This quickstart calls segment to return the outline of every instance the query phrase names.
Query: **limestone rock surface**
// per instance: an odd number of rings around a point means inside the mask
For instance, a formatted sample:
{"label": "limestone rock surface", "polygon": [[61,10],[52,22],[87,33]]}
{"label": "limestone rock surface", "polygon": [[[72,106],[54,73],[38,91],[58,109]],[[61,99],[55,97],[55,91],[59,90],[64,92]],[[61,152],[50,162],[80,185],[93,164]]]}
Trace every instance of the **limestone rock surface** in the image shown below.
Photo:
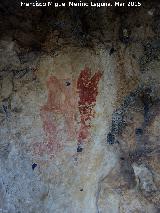
{"label": "limestone rock surface", "polygon": [[9,213],[154,213],[160,212],[160,120],[160,39],[159,34],[160,4],[148,3],[138,9],[118,9],[110,10],[102,8],[91,11],[87,9],[66,9],[56,12],[48,9],[46,14],[42,9],[18,10],[14,4],[12,9],[4,10],[6,3],[0,4],[2,9],[2,17],[9,16],[8,22],[4,21],[0,40],[0,212]]}

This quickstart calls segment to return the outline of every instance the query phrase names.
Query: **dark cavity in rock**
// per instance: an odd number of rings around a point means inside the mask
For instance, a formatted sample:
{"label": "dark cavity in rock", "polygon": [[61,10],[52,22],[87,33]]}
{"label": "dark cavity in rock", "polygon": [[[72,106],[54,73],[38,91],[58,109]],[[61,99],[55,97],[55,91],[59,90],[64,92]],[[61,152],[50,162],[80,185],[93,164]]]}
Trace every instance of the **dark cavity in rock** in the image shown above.
{"label": "dark cavity in rock", "polygon": [[66,81],[66,86],[70,86],[72,84],[68,81]]}
{"label": "dark cavity in rock", "polygon": [[135,134],[138,136],[142,135],[143,133],[143,129],[139,128],[136,128],[135,130]]}
{"label": "dark cavity in rock", "polygon": [[82,152],[83,150],[84,149],[80,146],[77,147],[77,152]]}
{"label": "dark cavity in rock", "polygon": [[37,166],[36,162],[35,164],[34,162],[32,165],[32,170],[34,170]]}

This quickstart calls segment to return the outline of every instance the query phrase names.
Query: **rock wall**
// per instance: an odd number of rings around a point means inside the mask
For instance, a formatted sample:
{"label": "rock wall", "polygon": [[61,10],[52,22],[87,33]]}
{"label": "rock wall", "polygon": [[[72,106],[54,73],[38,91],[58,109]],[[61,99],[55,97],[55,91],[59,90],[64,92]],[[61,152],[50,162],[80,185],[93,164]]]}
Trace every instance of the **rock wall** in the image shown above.
{"label": "rock wall", "polygon": [[[23,24],[19,26],[16,17],[27,17],[28,12],[18,11],[17,15],[13,14],[9,15],[9,21],[3,25],[6,35],[3,31],[0,42],[0,172],[0,212],[17,213],[95,213],[158,213],[160,209],[160,169],[159,164],[160,154],[159,150],[160,128],[159,122],[160,114],[160,101],[159,97],[160,77],[159,73],[160,65],[160,45],[159,30],[160,4],[146,3],[146,5],[138,9],[125,10],[112,10],[107,13],[105,9],[97,9],[96,12],[90,14],[88,10],[80,10],[79,17],[76,10],[58,12],[52,17],[48,10],[48,16],[43,15],[43,11],[36,9],[35,17],[28,17],[25,32]],[[99,17],[96,23],[95,14]],[[38,29],[32,28],[35,24]],[[104,18],[99,22],[100,17]],[[34,14],[31,9],[30,14]],[[7,28],[11,25],[12,29]]]}

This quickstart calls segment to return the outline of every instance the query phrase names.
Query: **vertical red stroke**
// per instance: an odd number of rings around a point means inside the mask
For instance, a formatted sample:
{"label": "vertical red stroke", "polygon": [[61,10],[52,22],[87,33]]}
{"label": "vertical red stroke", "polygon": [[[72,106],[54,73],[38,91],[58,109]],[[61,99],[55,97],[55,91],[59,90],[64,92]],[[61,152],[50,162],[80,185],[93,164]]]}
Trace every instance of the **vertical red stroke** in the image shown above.
{"label": "vertical red stroke", "polygon": [[84,70],[82,70],[79,76],[77,83],[77,88],[79,93],[79,97],[78,106],[80,114],[81,124],[78,136],[78,143],[82,143],[89,135],[90,123],[91,119],[94,117],[95,113],[94,108],[96,104],[96,98],[98,94],[98,84],[102,74],[100,71],[96,72],[92,77],[91,72],[91,70],[90,69],[86,67]]}

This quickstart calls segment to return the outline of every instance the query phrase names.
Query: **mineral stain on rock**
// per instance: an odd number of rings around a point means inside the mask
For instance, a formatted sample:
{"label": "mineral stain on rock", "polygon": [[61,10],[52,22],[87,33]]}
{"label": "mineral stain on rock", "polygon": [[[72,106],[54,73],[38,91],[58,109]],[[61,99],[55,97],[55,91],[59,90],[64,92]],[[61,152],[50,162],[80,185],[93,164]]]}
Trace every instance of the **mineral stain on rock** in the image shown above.
{"label": "mineral stain on rock", "polygon": [[79,108],[81,124],[78,136],[78,142],[81,143],[89,136],[89,130],[91,126],[90,123],[91,119],[95,116],[95,112],[94,108],[96,104],[96,98],[98,94],[98,84],[102,74],[100,71],[97,71],[92,77],[91,70],[87,67],[85,67],[85,69],[81,71],[77,83],[77,87],[79,94],[78,108]]}
{"label": "mineral stain on rock", "polygon": [[108,133],[107,138],[107,143],[111,145],[115,143],[115,137],[112,133]]}
{"label": "mineral stain on rock", "polygon": [[139,136],[143,134],[143,129],[139,128],[136,128],[135,133],[135,134]]}

